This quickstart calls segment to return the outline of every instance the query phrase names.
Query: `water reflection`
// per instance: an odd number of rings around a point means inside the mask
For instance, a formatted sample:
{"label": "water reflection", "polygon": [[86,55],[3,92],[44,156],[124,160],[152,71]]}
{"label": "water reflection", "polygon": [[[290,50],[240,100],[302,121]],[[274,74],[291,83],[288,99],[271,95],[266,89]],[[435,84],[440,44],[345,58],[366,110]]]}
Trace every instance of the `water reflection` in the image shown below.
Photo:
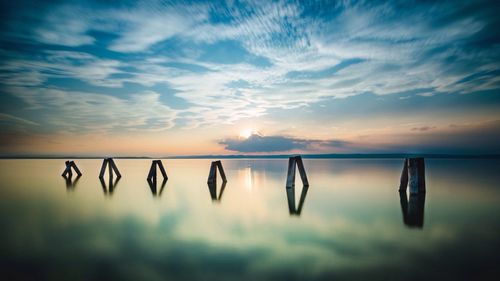
{"label": "water reflection", "polygon": [[217,185],[215,180],[214,182],[210,183],[208,183],[208,186],[210,194],[212,201],[218,201],[220,202],[224,191],[226,186],[227,182],[223,181],[222,185],[221,186],[219,195],[217,195]]}
{"label": "water reflection", "polygon": [[417,194],[410,194],[409,200],[406,192],[402,191],[403,192],[399,192],[400,196],[400,201],[404,224],[410,227],[423,228],[424,219],[425,199],[425,193]]}
{"label": "water reflection", "polygon": [[80,175],[77,175],[73,181],[71,175],[69,176],[63,175],[64,180],[65,178],[66,188],[68,191],[73,190],[76,188],[77,183],[81,177],[81,173]]}
{"label": "water reflection", "polygon": [[163,179],[161,184],[159,194],[158,191],[157,186],[158,186],[156,177],[155,177],[151,179],[148,178],[147,181],[153,195],[154,196],[161,196],[162,193],[165,187],[167,181],[167,177]]}
{"label": "water reflection", "polygon": [[[227,193],[219,177],[217,189],[209,186],[209,200],[204,186],[209,160],[172,160],[167,167],[173,176],[168,182],[174,189],[164,191],[168,198],[153,197],[144,181],[152,160],[142,160],[121,160],[119,164],[124,176],[119,182],[120,188],[112,200],[104,200],[94,174],[78,181],[78,196],[67,196],[60,176],[61,160],[0,160],[0,223],[3,235],[0,241],[0,269],[7,280],[65,280],[74,275],[95,280],[132,280],[154,278],[170,279],[241,280],[272,279],[295,280],[348,280],[371,276],[381,280],[408,280],[408,272],[422,273],[413,279],[443,280],[443,272],[447,273],[446,280],[483,279],[487,273],[499,275],[498,258],[500,216],[499,161],[467,160],[430,160],[426,162],[428,187],[438,187],[428,191],[425,203],[417,197],[401,197],[401,206],[397,205],[395,180],[401,173],[401,160],[381,159],[304,160],[309,178],[315,182],[311,195],[298,184],[284,196],[287,160],[226,160],[223,165],[231,184]],[[85,159],[76,164],[90,171],[99,171],[102,160]],[[428,209],[425,215],[425,228],[406,229],[408,225],[423,225],[424,207]],[[222,194],[225,200],[224,205],[214,206]],[[308,202],[306,213],[302,216],[306,195]],[[288,203],[290,214],[285,213]],[[157,191],[161,192],[159,179]],[[106,172],[105,183],[109,186]]]}
{"label": "water reflection", "polygon": [[305,200],[309,187],[307,186],[303,186],[298,206],[296,206],[295,199],[295,187],[293,186],[291,187],[286,187],[286,191],[289,209],[289,214],[292,215],[300,216]]}
{"label": "water reflection", "polygon": [[99,179],[104,193],[106,195],[112,195],[117,186],[118,182],[120,181],[121,177],[117,177],[113,182],[113,177],[110,176],[109,179],[109,183],[107,186],[104,179],[100,177]]}

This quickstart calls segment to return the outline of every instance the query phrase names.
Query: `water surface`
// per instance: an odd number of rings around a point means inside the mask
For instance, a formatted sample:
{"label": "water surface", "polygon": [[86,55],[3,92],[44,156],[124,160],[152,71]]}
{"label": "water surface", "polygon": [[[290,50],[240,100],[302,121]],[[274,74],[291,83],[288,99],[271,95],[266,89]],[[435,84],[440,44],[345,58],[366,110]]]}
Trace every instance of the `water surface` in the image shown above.
{"label": "water surface", "polygon": [[219,178],[216,190],[208,188],[207,179],[211,160],[163,160],[169,179],[164,186],[160,178],[156,186],[150,186],[146,179],[152,160],[130,160],[116,159],[116,163],[123,176],[112,188],[107,179],[102,185],[98,178],[101,160],[74,160],[84,174],[80,179],[67,182],[60,176],[64,168],[64,160],[0,160],[0,257],[3,280],[178,280],[185,279],[208,280],[333,280],[365,279],[374,280],[467,280],[496,279],[499,273],[500,225],[500,160],[426,160],[427,194],[420,197],[399,196],[398,189],[402,160],[372,159],[304,160],[311,187],[304,191],[297,175],[295,190],[285,189],[287,160],[278,159],[268,160],[222,160],[228,180],[221,193],[222,182]]}

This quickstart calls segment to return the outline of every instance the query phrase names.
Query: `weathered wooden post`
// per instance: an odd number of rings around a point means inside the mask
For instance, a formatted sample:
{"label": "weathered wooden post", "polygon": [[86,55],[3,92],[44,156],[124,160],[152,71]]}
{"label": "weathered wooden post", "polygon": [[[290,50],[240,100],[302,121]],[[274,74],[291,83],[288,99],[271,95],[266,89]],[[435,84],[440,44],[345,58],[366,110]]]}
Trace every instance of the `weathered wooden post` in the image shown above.
{"label": "weathered wooden post", "polygon": [[105,174],[106,166],[108,166],[109,170],[109,176],[111,180],[113,177],[113,172],[116,174],[117,178],[121,178],[121,175],[113,159],[111,158],[104,158],[103,161],[100,172],[99,177],[99,178],[103,179]]}
{"label": "weathered wooden post", "polygon": [[147,181],[153,195],[156,196],[158,195],[157,188],[157,167],[159,168],[161,173],[163,177],[163,179],[160,191],[160,196],[162,192],[168,179],[168,177],[165,169],[163,165],[161,160],[153,160],[148,174]]}
{"label": "weathered wooden post", "polygon": [[[220,201],[226,185],[227,184],[227,180],[222,164],[220,160],[216,160],[218,161],[212,161],[207,182],[210,194],[213,201]],[[223,182],[221,188],[219,196],[217,196],[217,169],[219,172]]]}
{"label": "weathered wooden post", "polygon": [[217,170],[219,170],[220,175],[223,181],[223,182],[227,182],[226,176],[222,165],[220,160],[216,160],[218,161],[213,161],[210,168],[209,175],[207,182],[208,184],[215,183],[216,183],[217,174]]}
{"label": "weathered wooden post", "polygon": [[153,160],[151,165],[149,173],[147,178],[148,180],[152,180],[152,179],[156,181],[157,174],[156,169],[158,165],[158,169],[159,168],[162,175],[165,180],[168,180],[168,177],[165,169],[163,165],[161,160]]}
{"label": "weathered wooden post", "polygon": [[405,192],[409,186],[410,194],[420,194],[426,192],[425,175],[425,167],[424,158],[421,157],[417,158],[407,158],[405,159],[401,176],[400,183],[399,192]]}
{"label": "weathered wooden post", "polygon": [[287,188],[296,186],[295,185],[295,180],[296,166],[298,167],[300,176],[304,187],[309,185],[305,169],[303,164],[302,157],[299,155],[295,156],[293,156],[289,158],[289,160],[287,178],[286,186]]}
{"label": "weathered wooden post", "polygon": [[72,168],[74,169],[78,176],[78,177],[83,175],[76,165],[74,161],[65,161],[66,167],[62,174],[62,177],[66,178],[70,178],[71,180],[72,174]]}

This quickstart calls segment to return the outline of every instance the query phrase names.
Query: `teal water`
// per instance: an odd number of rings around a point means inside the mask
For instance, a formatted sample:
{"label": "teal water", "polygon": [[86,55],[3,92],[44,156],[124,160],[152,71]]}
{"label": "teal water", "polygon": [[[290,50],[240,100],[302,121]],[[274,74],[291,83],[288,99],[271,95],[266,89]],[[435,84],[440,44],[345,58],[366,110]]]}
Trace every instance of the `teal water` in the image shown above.
{"label": "teal water", "polygon": [[222,161],[228,180],[223,192],[210,190],[206,184],[211,160],[163,160],[169,179],[162,189],[160,180],[155,192],[146,180],[151,160],[119,160],[115,162],[123,176],[112,189],[106,180],[104,188],[98,178],[101,160],[75,160],[84,175],[74,183],[67,183],[60,175],[64,167],[64,160],[0,160],[0,267],[3,280],[350,280],[497,280],[500,243],[500,160],[426,160],[427,193],[423,199],[400,197],[398,190],[402,159],[369,159],[304,160],[310,184],[308,190],[303,190],[298,176],[295,190],[285,189],[287,160],[230,159]]}

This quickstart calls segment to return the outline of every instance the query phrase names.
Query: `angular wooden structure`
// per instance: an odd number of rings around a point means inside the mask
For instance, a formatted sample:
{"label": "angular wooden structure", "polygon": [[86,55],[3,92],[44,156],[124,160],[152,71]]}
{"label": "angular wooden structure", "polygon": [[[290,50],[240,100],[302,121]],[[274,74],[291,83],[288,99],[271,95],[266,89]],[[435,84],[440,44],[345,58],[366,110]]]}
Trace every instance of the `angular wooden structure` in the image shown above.
{"label": "angular wooden structure", "polygon": [[168,180],[168,177],[165,169],[163,165],[161,160],[153,160],[151,166],[147,179],[149,181],[153,180],[156,181],[157,175],[157,167],[159,168],[164,180]]}
{"label": "angular wooden structure", "polygon": [[295,199],[295,187],[286,188],[287,198],[289,209],[289,214],[292,215],[300,216],[305,200],[309,186],[303,186],[298,206],[296,206]]}
{"label": "angular wooden structure", "polygon": [[103,179],[105,174],[106,166],[110,167],[109,168],[109,176],[111,180],[113,177],[113,170],[117,177],[117,178],[121,178],[121,175],[117,167],[112,158],[105,158],[103,161],[100,172],[99,177],[101,179]]}
{"label": "angular wooden structure", "polygon": [[61,176],[67,179],[71,179],[72,175],[72,167],[77,174],[79,178],[82,174],[80,170],[78,168],[74,161],[65,161],[66,167]]}
{"label": "angular wooden structure", "polygon": [[211,162],[211,165],[207,182],[209,184],[215,184],[216,182],[217,174],[217,170],[219,170],[220,175],[223,181],[223,183],[226,183],[227,181],[225,173],[223,169],[223,167],[220,160],[219,160]]}
{"label": "angular wooden structure", "polygon": [[425,165],[424,158],[418,157],[420,158],[406,158],[404,162],[403,168],[400,180],[399,192],[406,192],[407,188],[409,188],[411,194],[420,194],[426,192],[425,175]]}
{"label": "angular wooden structure", "polygon": [[295,185],[295,180],[296,166],[298,167],[301,179],[304,187],[308,187],[310,185],[309,184],[306,173],[301,156],[297,155],[298,156],[293,156],[289,158],[288,170],[287,177],[286,187],[288,188],[296,186]]}

